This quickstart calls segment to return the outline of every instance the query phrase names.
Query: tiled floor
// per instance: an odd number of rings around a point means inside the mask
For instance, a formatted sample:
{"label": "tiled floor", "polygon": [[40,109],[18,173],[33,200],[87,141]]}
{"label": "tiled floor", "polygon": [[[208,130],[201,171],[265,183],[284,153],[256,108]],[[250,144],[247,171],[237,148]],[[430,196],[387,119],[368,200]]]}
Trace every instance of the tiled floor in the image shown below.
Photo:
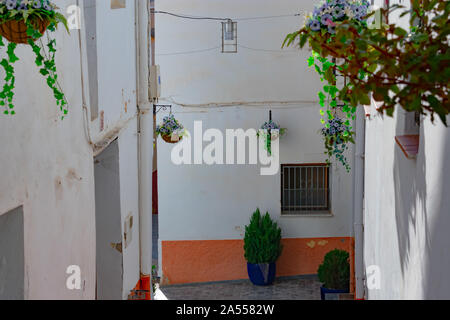
{"label": "tiled floor", "polygon": [[202,284],[177,285],[160,287],[160,290],[168,300],[320,300],[320,284],[316,276],[301,276],[297,277],[280,278],[272,286],[264,287],[254,286],[249,280],[245,280],[222,282]]}

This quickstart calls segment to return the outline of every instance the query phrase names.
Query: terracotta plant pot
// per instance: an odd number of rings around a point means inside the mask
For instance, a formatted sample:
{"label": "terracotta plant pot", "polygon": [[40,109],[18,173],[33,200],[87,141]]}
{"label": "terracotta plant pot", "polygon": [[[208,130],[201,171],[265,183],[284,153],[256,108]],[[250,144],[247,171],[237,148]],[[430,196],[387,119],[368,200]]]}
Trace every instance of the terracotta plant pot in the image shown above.
{"label": "terracotta plant pot", "polygon": [[[30,38],[27,34],[27,27],[23,19],[21,20],[10,20],[0,24],[0,34],[10,42],[20,44],[27,44]],[[50,23],[47,19],[36,19],[31,22],[38,31],[42,34],[46,31]]]}
{"label": "terracotta plant pot", "polygon": [[182,136],[181,138],[180,136],[178,140],[172,140],[172,137],[169,135],[161,135],[162,139],[166,142],[171,144],[175,144],[181,141],[182,140]]}

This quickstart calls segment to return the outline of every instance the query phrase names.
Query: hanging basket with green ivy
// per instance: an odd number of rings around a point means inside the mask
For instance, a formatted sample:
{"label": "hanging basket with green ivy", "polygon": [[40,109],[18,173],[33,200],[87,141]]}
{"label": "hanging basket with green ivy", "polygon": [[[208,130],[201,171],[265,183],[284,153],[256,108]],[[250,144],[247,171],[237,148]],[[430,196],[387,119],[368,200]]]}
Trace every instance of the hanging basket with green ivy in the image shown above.
{"label": "hanging basket with green ivy", "polygon": [[271,119],[270,120],[265,122],[257,132],[257,137],[263,136],[264,140],[264,146],[270,157],[272,154],[272,142],[276,140],[280,137],[286,134],[287,129],[281,127]]}
{"label": "hanging basket with green ivy", "polygon": [[[325,84],[318,94],[320,106],[321,121],[325,128],[321,131],[324,141],[329,164],[333,155],[348,171],[352,170],[343,153],[347,148],[347,142],[354,142],[353,137],[355,133],[352,127],[352,122],[355,118],[357,109],[353,99],[346,97],[338,96],[340,89],[337,83],[338,76],[342,75],[344,68],[349,67],[346,63],[339,65],[335,57],[330,58],[319,49],[321,44],[326,46],[336,42],[336,27],[343,22],[350,21],[361,31],[367,28],[367,19],[370,3],[366,0],[324,0],[315,8],[313,13],[307,17],[305,27],[299,31],[287,36],[284,45],[291,45],[297,36],[301,36],[301,48],[308,39],[316,39],[310,41],[312,53],[308,60],[309,67],[314,67],[320,78]],[[347,119],[336,117],[336,110],[342,111]],[[364,77],[364,72],[361,67],[357,67],[361,77]],[[347,86],[345,78],[344,85]]]}
{"label": "hanging basket with green ivy", "polygon": [[[58,8],[54,4],[47,0],[0,0],[0,49],[6,47],[6,57],[2,57],[0,63],[5,72],[4,84],[0,93],[0,107],[5,115],[12,115],[16,114],[14,102],[15,74],[14,63],[19,60],[15,53],[17,45],[22,44],[29,45],[36,57],[35,62],[42,76],[44,76],[47,84],[51,89],[61,113],[62,119],[68,112],[68,104],[59,84],[55,61],[56,47],[56,40],[51,38],[48,32],[54,32],[59,24],[62,23],[68,32],[67,20],[62,14],[58,12]],[[42,37],[47,32],[46,42],[45,46]],[[7,39],[7,45],[4,43]]]}

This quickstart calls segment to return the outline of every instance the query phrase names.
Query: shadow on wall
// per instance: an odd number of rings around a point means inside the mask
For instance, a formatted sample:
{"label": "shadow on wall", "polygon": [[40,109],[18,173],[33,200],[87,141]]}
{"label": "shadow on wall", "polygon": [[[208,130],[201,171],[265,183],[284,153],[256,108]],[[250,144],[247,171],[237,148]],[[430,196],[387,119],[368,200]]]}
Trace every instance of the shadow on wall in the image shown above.
{"label": "shadow on wall", "polygon": [[424,282],[424,299],[450,299],[450,227],[450,198],[449,194],[450,186],[450,170],[447,165],[450,164],[450,130],[448,127],[445,131],[444,141],[441,146],[444,158],[441,163],[440,174],[440,181],[436,181],[435,189],[437,194],[435,195],[436,203],[433,203],[433,221],[428,230],[430,236],[429,237],[426,259]]}
{"label": "shadow on wall", "polygon": [[[424,152],[425,148],[425,133],[422,125],[419,132],[421,138],[419,152],[416,159],[408,159],[400,148],[396,144],[395,148],[393,173],[395,194],[395,215],[397,231],[399,254],[402,276],[404,276],[409,261],[411,246],[412,229],[416,231],[419,215],[423,215],[425,223],[426,230],[428,230],[427,221],[427,212],[426,199],[427,195],[426,176],[426,156]],[[403,126],[400,124],[401,118],[397,117],[397,130],[396,135],[402,135]],[[428,244],[428,234],[426,234],[427,242]]]}
{"label": "shadow on wall", "polygon": [[[416,160],[407,159],[400,148],[396,147],[394,158],[395,212],[401,269],[403,277],[407,271],[412,249],[418,251],[419,247],[411,247],[412,242],[425,240],[425,252],[413,253],[423,256],[424,260],[416,271],[423,273],[423,281],[422,286],[424,299],[450,299],[450,207],[450,170],[446,167],[450,162],[450,129],[427,131],[431,134],[444,132],[445,136],[440,148],[436,146],[439,153],[435,154],[425,154],[425,133],[422,125],[419,153]],[[439,194],[433,194],[427,195],[427,183],[426,179],[427,155],[429,168],[434,165],[433,158],[440,154],[445,158],[441,160],[440,175],[435,175],[438,179],[429,180],[428,188]],[[434,140],[432,136],[428,136],[427,144],[441,139]],[[427,196],[433,198],[433,203],[427,203]],[[415,239],[423,233],[424,231],[424,239]],[[415,284],[407,284],[408,287]]]}

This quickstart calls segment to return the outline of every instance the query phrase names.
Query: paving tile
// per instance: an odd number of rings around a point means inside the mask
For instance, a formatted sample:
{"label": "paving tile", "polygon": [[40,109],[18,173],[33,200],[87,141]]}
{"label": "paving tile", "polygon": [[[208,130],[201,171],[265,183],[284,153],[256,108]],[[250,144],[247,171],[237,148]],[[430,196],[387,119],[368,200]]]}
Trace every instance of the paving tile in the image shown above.
{"label": "paving tile", "polygon": [[255,286],[248,280],[198,284],[162,286],[160,289],[169,300],[320,300],[320,284],[317,277],[307,276],[309,277],[294,277],[277,279],[272,286],[262,287]]}

